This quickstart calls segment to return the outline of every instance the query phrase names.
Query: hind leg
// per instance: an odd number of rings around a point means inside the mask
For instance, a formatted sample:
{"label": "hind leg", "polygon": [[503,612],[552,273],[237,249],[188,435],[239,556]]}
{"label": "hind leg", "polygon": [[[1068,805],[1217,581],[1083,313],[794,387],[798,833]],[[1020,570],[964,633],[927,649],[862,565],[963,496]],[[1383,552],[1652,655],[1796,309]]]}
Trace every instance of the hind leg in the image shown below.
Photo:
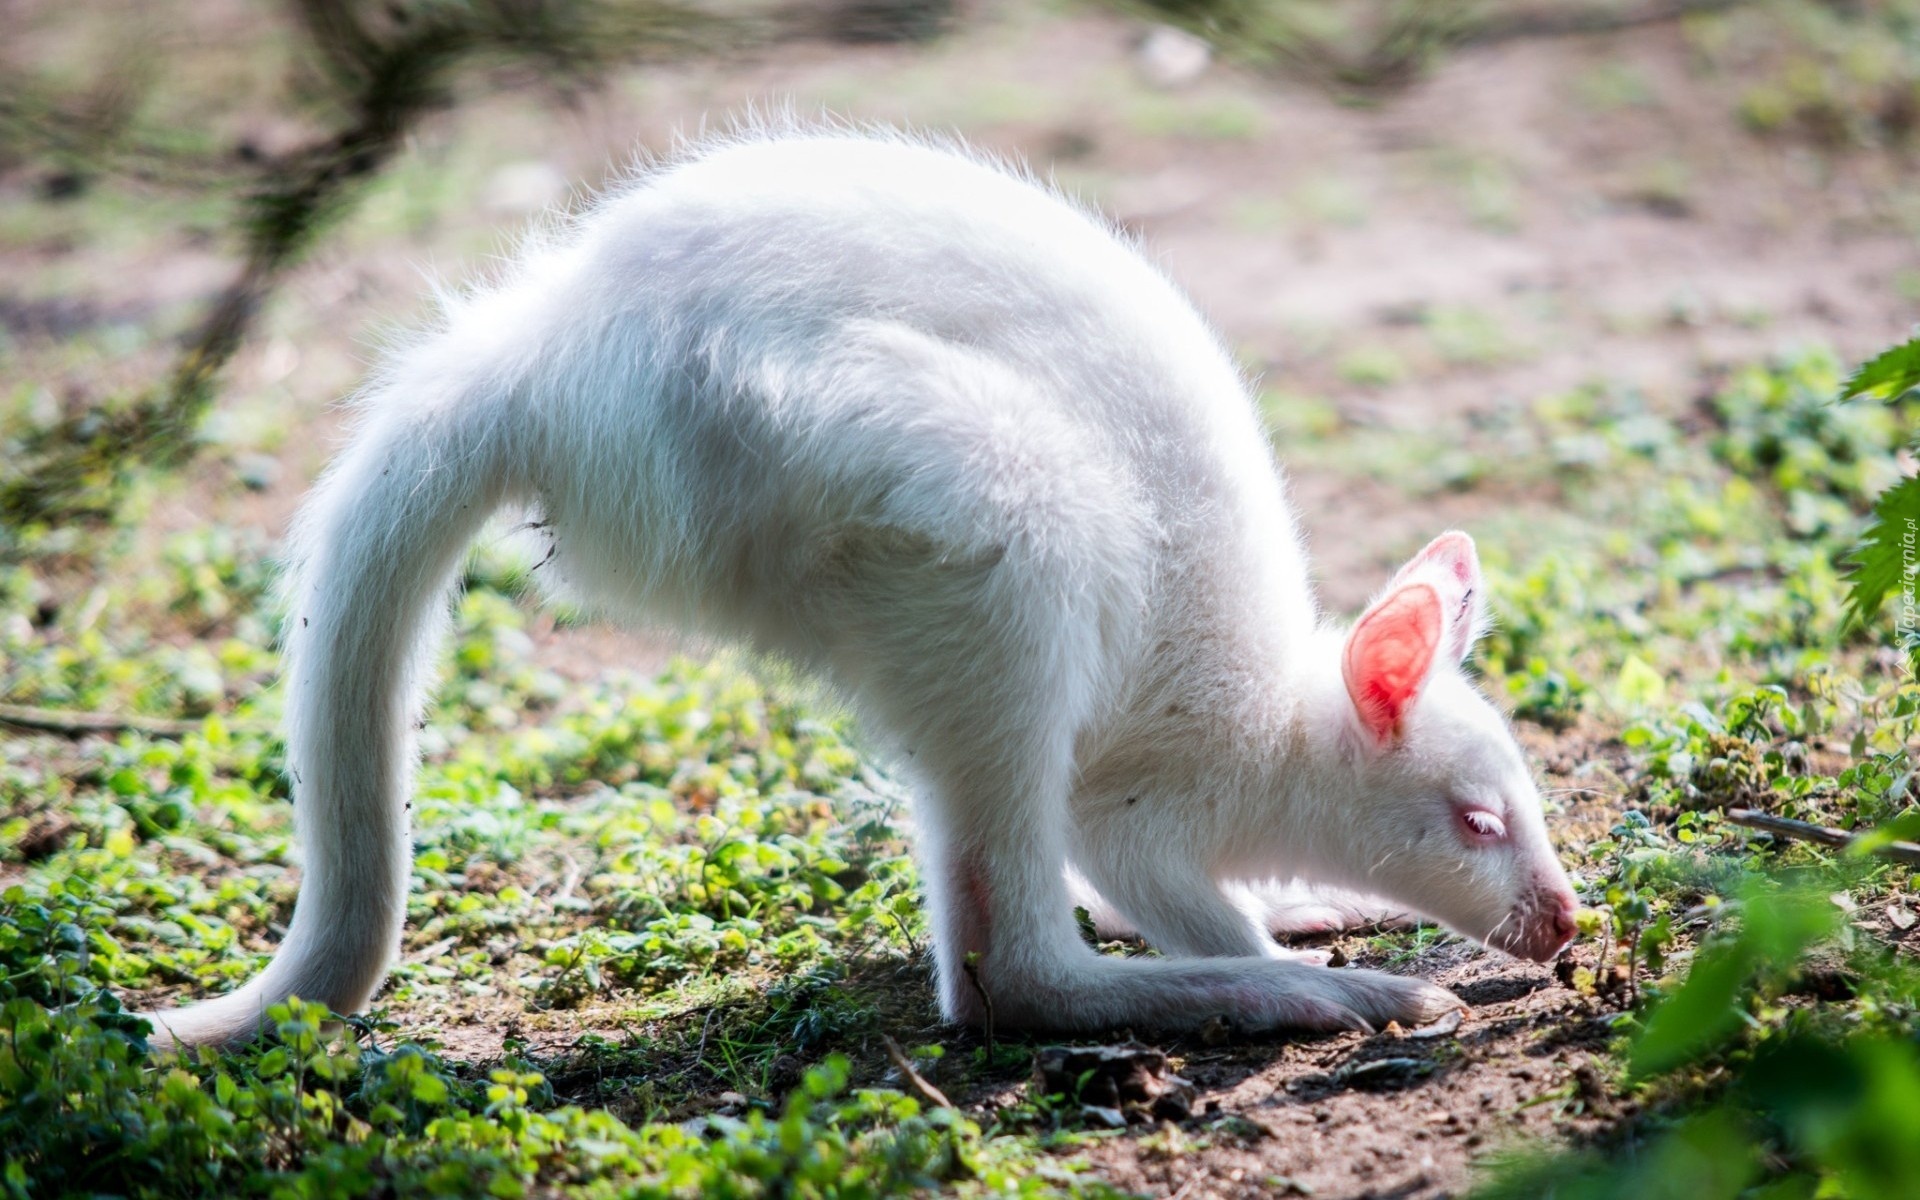
{"label": "hind leg", "polygon": [[972,559],[901,531],[863,531],[839,539],[832,560],[837,573],[819,620],[832,630],[826,656],[854,689],[870,722],[890,734],[915,785],[916,848],[935,932],[936,978],[942,1011],[951,1019],[979,1025],[991,1016],[1001,1027],[1048,1024],[1063,998],[1082,989],[1074,968],[1094,956],[1079,938],[1063,876],[1066,863],[1065,799],[1072,773],[1072,740],[1088,701],[1085,634],[1000,555]]}

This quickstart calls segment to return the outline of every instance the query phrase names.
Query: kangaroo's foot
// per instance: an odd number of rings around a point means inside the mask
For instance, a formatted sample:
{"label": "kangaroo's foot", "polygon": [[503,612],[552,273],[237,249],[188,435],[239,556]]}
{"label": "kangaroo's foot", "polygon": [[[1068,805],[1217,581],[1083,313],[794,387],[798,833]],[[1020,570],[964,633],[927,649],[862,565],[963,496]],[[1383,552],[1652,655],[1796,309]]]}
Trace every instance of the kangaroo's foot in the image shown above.
{"label": "kangaroo's foot", "polygon": [[[979,973],[980,989],[990,999],[995,1021],[999,1027],[1088,1031],[1132,1026],[1171,1031],[1191,1030],[1222,1016],[1242,1031],[1376,1029],[1390,1022],[1418,1026],[1466,1006],[1457,996],[1423,980],[1359,970],[1333,969],[1296,961],[1261,958],[1205,959],[1124,959],[1087,954],[1068,971],[1039,973],[989,967]],[[984,1008],[959,1014],[972,1022],[984,1018]]]}

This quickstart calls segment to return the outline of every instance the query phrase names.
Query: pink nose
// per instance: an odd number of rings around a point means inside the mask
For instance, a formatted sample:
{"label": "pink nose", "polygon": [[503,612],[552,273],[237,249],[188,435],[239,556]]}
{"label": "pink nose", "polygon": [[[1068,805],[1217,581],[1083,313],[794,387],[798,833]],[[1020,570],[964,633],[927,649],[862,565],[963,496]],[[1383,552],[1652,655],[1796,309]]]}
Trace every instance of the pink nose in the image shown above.
{"label": "pink nose", "polygon": [[1558,944],[1556,952],[1572,941],[1577,933],[1576,915],[1577,907],[1572,897],[1567,897],[1562,905],[1552,914],[1551,925],[1553,935]]}
{"label": "pink nose", "polygon": [[1578,909],[1577,899],[1568,891],[1562,891],[1543,898],[1541,917],[1535,933],[1525,948],[1526,956],[1540,962],[1551,961],[1573,940],[1577,932],[1576,916]]}

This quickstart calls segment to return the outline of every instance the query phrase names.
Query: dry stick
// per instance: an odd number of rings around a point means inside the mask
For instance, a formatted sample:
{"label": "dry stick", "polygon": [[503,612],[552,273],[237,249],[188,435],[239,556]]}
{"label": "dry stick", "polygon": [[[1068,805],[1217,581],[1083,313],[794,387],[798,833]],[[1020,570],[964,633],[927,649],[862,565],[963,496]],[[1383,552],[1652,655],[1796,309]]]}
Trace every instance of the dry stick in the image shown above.
{"label": "dry stick", "polygon": [[[1447,0],[1423,0],[1401,5],[1396,18],[1358,54],[1292,23],[1254,25],[1226,17],[1224,29],[1194,28],[1203,38],[1252,41],[1296,73],[1322,83],[1364,87],[1393,87],[1412,82],[1433,50],[1495,44],[1512,40],[1602,34],[1723,11],[1749,4],[1754,0],[1659,0],[1642,8],[1625,10],[1614,4],[1570,5],[1563,2],[1476,19],[1462,6]],[[1148,6],[1176,17],[1191,7],[1159,1]]]}
{"label": "dry stick", "polygon": [[880,1036],[888,1058],[901,1075],[906,1087],[921,1103],[937,1107],[952,1108],[952,1104],[940,1090],[916,1071],[902,1049],[894,1039],[884,1033]]}
{"label": "dry stick", "polygon": [[[0,704],[0,724],[76,736],[92,733],[136,732],[152,736],[177,737],[203,732],[205,721],[147,717],[136,715],[49,709],[29,706]],[[265,732],[252,726],[228,726],[234,732]]]}
{"label": "dry stick", "polygon": [[720,1006],[715,1005],[709,1008],[703,1021],[702,1032],[696,1054],[695,1066],[703,1066],[712,1021]]}
{"label": "dry stick", "polygon": [[1636,10],[1622,10],[1615,6],[1580,7],[1558,4],[1493,16],[1471,23],[1458,43],[1472,45],[1491,44],[1511,40],[1605,34],[1647,25],[1679,20],[1698,15],[1708,15],[1744,6],[1751,0],[1668,0]]}
{"label": "dry stick", "polygon": [[[419,58],[436,64],[451,51],[428,30],[366,65],[371,75],[348,100],[360,115],[344,129],[266,161],[247,201],[248,232],[243,266],[185,342],[168,379],[119,413],[97,407],[69,417],[43,434],[54,448],[23,478],[0,489],[0,508],[8,517],[30,519],[62,516],[59,506],[106,457],[114,467],[139,459],[167,467],[181,466],[196,451],[195,434],[214,399],[216,378],[246,339],[283,271],[317,234],[326,212],[351,181],[374,174],[398,149],[405,134],[433,100],[431,89],[392,84]],[[96,425],[108,433],[87,432]]]}
{"label": "dry stick", "polygon": [[[1725,812],[1726,819],[1735,824],[1760,830],[1785,838],[1812,842],[1838,849],[1846,849],[1858,840],[1858,835],[1797,820],[1775,816],[1748,809],[1730,809]],[[1920,845],[1903,840],[1873,847],[1872,852],[1909,865],[1920,865]]]}
{"label": "dry stick", "polygon": [[988,1062],[992,1063],[995,1047],[994,1024],[994,1009],[991,996],[979,978],[978,957],[977,953],[968,953],[963,960],[963,969],[972,986],[981,999],[984,1010],[984,1041]]}

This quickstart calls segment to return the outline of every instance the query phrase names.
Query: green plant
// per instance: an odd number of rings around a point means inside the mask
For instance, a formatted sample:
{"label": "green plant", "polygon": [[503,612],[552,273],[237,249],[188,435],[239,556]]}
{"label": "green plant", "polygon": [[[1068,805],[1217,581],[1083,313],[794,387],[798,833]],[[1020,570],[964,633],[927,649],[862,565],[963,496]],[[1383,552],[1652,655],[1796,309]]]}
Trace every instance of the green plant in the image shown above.
{"label": "green plant", "polygon": [[1041,1195],[1073,1184],[1068,1171],[1039,1169],[950,1109],[928,1112],[895,1092],[850,1090],[847,1060],[832,1056],[801,1079],[777,1116],[711,1117],[702,1131],[665,1123],[635,1129],[606,1114],[558,1104],[543,1074],[506,1065],[478,1080],[464,1079],[417,1046],[377,1050],[328,1035],[325,1010],[296,1001],[273,1009],[274,1043],[243,1055],[202,1054],[174,1062],[153,1060],[137,1020],[121,1012],[107,995],[54,1011],[19,997],[0,1007],[0,1137],[8,1155],[0,1184],[22,1198],[106,1192],[141,1197],[208,1194],[259,1196],[363,1194],[377,1188],[428,1196],[587,1194],[747,1196],[765,1193],[880,1197],[964,1184],[996,1194]]}
{"label": "green plant", "polygon": [[[1805,951],[1833,933],[1839,915],[1824,893],[1832,882],[1811,879],[1790,890],[1756,878],[1744,887],[1728,930],[1700,950],[1683,982],[1656,1001],[1628,1046],[1629,1067],[1650,1097],[1665,1097],[1631,1133],[1645,1144],[1630,1157],[1587,1152],[1507,1162],[1476,1195],[1480,1199],[1608,1200],[1649,1194],[1712,1197],[1831,1195],[1886,1200],[1907,1196],[1920,1161],[1920,1059],[1910,1007],[1920,973],[1875,953],[1855,955],[1861,1019],[1851,1022],[1784,1004],[1784,993],[1803,979]],[[1704,1059],[1718,1061],[1711,1073],[1697,1070]]]}
{"label": "green plant", "polygon": [[[1920,671],[1920,616],[1915,613],[1914,588],[1920,553],[1920,477],[1908,475],[1886,485],[1873,501],[1873,520],[1849,559],[1848,617],[1861,625],[1876,615],[1889,595],[1899,595],[1900,615],[1896,625],[1902,645],[1916,671]],[[1859,367],[1841,389],[1841,399],[1867,398],[1892,406],[1904,404],[1920,386],[1920,339],[1914,339],[1887,351]],[[1920,450],[1920,434],[1912,434],[1911,449]]]}

